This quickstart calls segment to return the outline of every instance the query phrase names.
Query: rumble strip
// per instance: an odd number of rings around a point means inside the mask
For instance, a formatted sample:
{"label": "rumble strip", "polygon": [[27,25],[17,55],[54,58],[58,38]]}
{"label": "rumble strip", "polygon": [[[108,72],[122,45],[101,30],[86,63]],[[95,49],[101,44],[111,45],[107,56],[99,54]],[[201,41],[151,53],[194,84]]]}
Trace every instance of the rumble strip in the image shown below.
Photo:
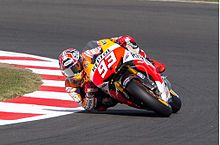
{"label": "rumble strip", "polygon": [[64,78],[61,73],[59,69],[58,60],[26,54],[3,51],[0,51],[0,63],[6,63],[15,65],[23,68],[32,70],[33,72],[41,75],[43,83],[40,87],[39,90],[32,93],[26,94],[20,97],[5,101],[0,103],[0,125],[4,125],[24,122],[37,120],[54,117],[70,114],[76,112],[83,110],[77,103],[73,102],[70,96],[65,92],[64,83]]}

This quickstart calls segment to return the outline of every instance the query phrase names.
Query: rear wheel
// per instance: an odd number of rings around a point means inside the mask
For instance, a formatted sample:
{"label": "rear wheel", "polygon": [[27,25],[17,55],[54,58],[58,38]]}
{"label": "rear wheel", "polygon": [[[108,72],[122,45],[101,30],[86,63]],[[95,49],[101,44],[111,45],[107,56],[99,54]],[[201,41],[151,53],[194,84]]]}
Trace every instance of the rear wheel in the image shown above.
{"label": "rear wheel", "polygon": [[145,105],[157,113],[165,117],[169,117],[172,113],[172,110],[169,104],[165,102],[159,100],[153,97],[149,94],[147,93],[146,89],[138,80],[132,79],[127,85],[126,90],[128,93],[130,95],[136,99],[137,99],[144,103],[144,105]]}

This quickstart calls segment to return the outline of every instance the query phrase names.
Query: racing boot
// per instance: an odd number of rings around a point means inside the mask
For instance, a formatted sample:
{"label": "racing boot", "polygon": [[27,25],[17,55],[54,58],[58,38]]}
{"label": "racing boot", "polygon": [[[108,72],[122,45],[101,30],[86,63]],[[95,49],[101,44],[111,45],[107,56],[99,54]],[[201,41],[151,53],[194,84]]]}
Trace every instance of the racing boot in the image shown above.
{"label": "racing boot", "polygon": [[105,111],[110,107],[114,107],[117,103],[118,102],[114,99],[110,97],[102,97],[104,98],[99,97],[97,103],[97,107],[94,109],[97,111]]}

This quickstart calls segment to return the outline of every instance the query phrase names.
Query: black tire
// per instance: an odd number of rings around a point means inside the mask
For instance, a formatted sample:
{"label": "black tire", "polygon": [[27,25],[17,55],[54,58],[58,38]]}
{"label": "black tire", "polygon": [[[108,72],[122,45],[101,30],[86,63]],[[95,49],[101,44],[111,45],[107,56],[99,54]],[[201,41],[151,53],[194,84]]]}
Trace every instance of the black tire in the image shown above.
{"label": "black tire", "polygon": [[166,106],[166,105],[162,103],[158,100],[147,93],[145,88],[138,80],[132,79],[127,85],[126,90],[128,93],[128,94],[137,99],[138,99],[144,103],[148,107],[160,115],[165,117],[169,117],[172,113],[172,110],[170,106]]}
{"label": "black tire", "polygon": [[173,113],[177,113],[180,109],[182,105],[181,99],[179,97],[172,95],[170,96],[172,96],[170,100],[169,99],[169,103],[172,108]]}

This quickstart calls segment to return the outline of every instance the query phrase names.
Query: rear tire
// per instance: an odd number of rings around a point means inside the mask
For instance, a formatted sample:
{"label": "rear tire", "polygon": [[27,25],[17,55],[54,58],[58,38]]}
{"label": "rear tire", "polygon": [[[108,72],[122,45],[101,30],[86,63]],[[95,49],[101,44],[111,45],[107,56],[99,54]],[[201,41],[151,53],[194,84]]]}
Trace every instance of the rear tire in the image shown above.
{"label": "rear tire", "polygon": [[162,103],[158,100],[146,92],[146,88],[137,80],[133,79],[127,84],[126,90],[128,93],[130,95],[136,99],[137,99],[144,103],[144,105],[145,105],[157,113],[165,117],[169,117],[172,113],[172,110],[169,104],[168,106]]}

